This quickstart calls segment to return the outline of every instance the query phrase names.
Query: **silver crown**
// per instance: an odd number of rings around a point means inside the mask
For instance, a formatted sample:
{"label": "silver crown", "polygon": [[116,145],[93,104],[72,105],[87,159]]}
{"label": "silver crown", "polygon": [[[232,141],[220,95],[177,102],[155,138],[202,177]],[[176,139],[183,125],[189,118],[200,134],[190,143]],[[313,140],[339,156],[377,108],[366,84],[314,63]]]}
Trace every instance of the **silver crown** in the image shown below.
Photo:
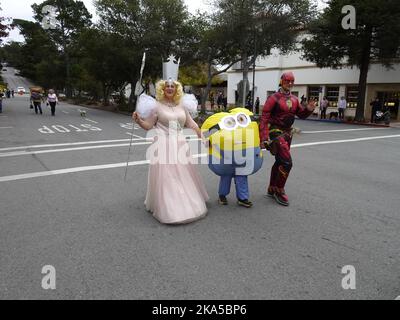
{"label": "silver crown", "polygon": [[166,62],[163,62],[163,79],[166,80],[170,80],[177,81],[178,79],[179,66],[180,62],[180,58],[176,62],[176,60],[175,56],[171,54],[168,58]]}

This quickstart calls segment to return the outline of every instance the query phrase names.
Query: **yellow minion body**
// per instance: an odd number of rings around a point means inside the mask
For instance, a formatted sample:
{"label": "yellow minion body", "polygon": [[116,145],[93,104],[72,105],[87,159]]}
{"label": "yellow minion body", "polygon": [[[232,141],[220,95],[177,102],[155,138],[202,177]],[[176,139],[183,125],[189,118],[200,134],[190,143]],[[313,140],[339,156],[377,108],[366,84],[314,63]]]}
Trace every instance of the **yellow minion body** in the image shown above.
{"label": "yellow minion body", "polygon": [[[253,173],[258,170],[262,163],[262,154],[259,147],[259,131],[257,122],[251,119],[253,113],[244,108],[236,108],[226,112],[217,113],[209,117],[203,124],[201,128],[202,132],[209,140],[209,166],[212,171],[219,175],[223,175],[227,170],[226,168],[221,169],[221,166],[228,166],[234,168],[242,165],[235,164],[235,158],[242,158],[247,156],[246,161],[255,164]],[[219,163],[215,164],[217,158]]]}
{"label": "yellow minion body", "polygon": [[[216,149],[212,147],[217,146],[217,149],[227,151],[229,150],[234,151],[243,150],[249,148],[259,147],[259,133],[258,124],[250,119],[254,114],[245,108],[236,108],[226,112],[221,112],[213,115],[206,119],[201,128],[204,135],[209,138],[210,144],[210,149]],[[237,126],[231,122],[236,121]],[[242,121],[242,124],[237,122]],[[248,117],[244,117],[245,114]]]}

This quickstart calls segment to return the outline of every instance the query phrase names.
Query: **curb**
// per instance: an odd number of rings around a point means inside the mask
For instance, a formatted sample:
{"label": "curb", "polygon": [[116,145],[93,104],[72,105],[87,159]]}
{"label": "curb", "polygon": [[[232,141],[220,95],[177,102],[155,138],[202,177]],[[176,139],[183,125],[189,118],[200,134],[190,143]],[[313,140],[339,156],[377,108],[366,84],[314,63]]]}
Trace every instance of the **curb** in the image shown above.
{"label": "curb", "polygon": [[132,112],[121,111],[117,110],[110,110],[101,106],[97,106],[91,105],[81,104],[71,101],[64,100],[63,102],[71,105],[83,107],[90,109],[100,110],[104,111],[109,112],[120,114],[128,116],[131,116]]}
{"label": "curb", "polygon": [[369,123],[365,122],[365,123],[358,122],[344,121],[334,120],[316,119],[303,119],[301,120],[309,121],[313,121],[331,123],[340,124],[359,125],[363,126],[376,127],[383,127],[387,128],[391,127],[391,125],[379,124]]}

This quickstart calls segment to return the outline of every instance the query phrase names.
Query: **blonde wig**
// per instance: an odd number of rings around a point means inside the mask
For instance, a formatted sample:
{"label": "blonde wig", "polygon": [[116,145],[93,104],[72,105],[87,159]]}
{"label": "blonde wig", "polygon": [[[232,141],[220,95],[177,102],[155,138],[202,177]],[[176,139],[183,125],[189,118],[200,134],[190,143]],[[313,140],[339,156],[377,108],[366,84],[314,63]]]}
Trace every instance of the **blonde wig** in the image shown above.
{"label": "blonde wig", "polygon": [[[156,83],[156,98],[159,102],[160,101],[164,100],[164,92],[165,86],[168,81],[166,80],[161,80]],[[173,81],[174,84],[176,88],[176,92],[173,99],[176,104],[179,104],[183,95],[183,88],[181,83],[177,81]]]}

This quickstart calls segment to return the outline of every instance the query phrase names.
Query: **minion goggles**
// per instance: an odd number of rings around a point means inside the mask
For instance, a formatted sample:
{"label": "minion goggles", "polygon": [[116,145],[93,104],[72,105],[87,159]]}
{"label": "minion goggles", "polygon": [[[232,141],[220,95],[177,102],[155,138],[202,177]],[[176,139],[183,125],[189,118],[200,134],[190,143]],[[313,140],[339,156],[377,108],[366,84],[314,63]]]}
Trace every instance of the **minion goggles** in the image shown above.
{"label": "minion goggles", "polygon": [[255,118],[248,115],[244,113],[236,113],[238,114],[234,114],[228,115],[224,117],[215,125],[209,128],[207,133],[205,133],[206,138],[207,137],[211,135],[216,131],[221,130],[226,130],[231,131],[235,130],[239,127],[244,128],[248,126],[252,121],[255,121]]}

